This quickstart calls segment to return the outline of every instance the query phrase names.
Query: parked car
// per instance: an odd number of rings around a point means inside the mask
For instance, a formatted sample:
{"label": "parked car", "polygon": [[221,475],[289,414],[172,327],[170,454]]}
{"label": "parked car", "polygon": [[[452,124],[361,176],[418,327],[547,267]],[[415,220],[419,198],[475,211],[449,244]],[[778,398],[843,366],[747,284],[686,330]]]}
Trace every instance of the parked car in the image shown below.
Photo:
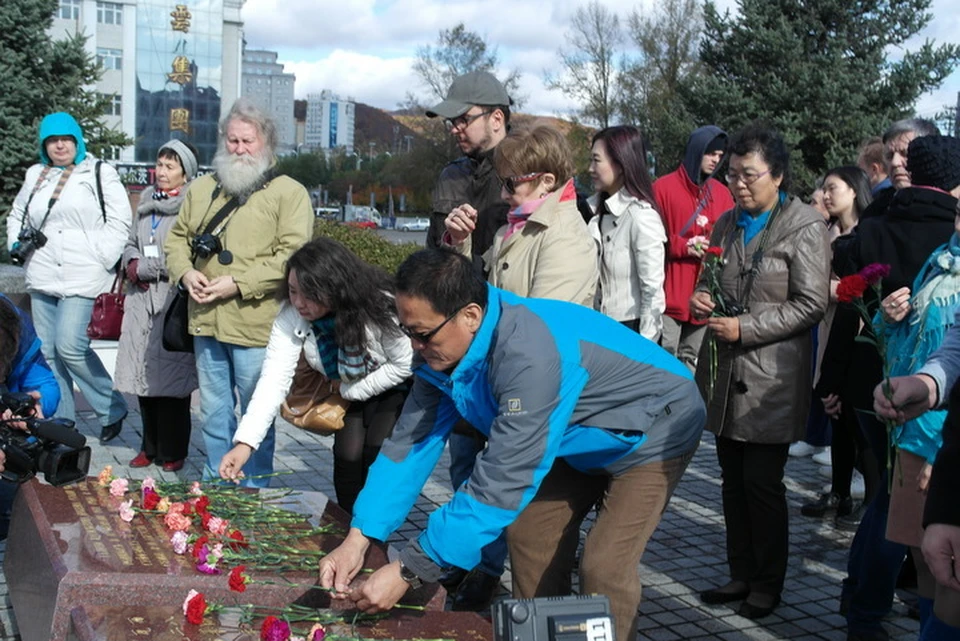
{"label": "parked car", "polygon": [[371,229],[376,230],[378,227],[376,223],[372,221],[366,220],[355,220],[344,223],[347,225],[356,228],[363,229]]}
{"label": "parked car", "polygon": [[427,231],[429,228],[429,220],[426,218],[417,218],[415,220],[401,224],[399,227],[400,230],[406,232],[415,232]]}

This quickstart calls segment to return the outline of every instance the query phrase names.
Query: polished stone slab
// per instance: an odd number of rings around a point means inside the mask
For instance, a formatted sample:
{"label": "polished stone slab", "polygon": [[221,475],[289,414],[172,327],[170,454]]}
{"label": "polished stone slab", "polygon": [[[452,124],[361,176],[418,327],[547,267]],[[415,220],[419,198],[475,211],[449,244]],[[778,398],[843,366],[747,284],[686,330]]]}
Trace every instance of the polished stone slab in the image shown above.
{"label": "polished stone slab", "polygon": [[[171,534],[160,517],[138,514],[130,524],[120,520],[117,513],[120,499],[113,497],[91,477],[86,481],[59,489],[33,480],[21,486],[14,506],[4,565],[10,595],[23,641],[62,641],[71,629],[71,613],[79,609],[149,605],[179,608],[191,588],[204,593],[211,602],[236,603],[239,595],[229,590],[227,574],[209,576],[198,572],[192,557],[176,555],[169,541]],[[248,572],[255,581],[269,581],[273,584],[250,584],[240,602],[279,608],[292,602],[308,602],[313,607],[337,607],[325,592],[311,589],[317,583],[316,571],[295,571],[264,573]],[[287,497],[285,507],[301,514],[315,526],[337,525],[339,534],[314,535],[296,542],[298,549],[329,551],[338,545],[347,530],[350,516],[320,492],[298,492]],[[410,603],[441,611],[447,594],[438,585],[427,585],[404,599]],[[365,566],[378,568],[388,561],[385,549],[372,545]]]}

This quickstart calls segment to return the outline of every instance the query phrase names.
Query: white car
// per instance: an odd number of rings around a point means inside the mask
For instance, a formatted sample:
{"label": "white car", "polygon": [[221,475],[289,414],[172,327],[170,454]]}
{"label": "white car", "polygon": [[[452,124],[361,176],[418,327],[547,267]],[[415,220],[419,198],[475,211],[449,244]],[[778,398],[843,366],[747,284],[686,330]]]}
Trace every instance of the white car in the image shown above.
{"label": "white car", "polygon": [[400,231],[408,232],[421,231],[427,231],[429,228],[429,220],[425,218],[418,218],[412,221],[404,223],[399,226]]}

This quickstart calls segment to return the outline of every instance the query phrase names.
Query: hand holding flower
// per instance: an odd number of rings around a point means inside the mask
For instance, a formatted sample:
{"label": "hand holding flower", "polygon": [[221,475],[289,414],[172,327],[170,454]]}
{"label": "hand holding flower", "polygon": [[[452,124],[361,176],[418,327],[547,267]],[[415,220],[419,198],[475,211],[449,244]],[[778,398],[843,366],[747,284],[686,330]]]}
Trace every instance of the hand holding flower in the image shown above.
{"label": "hand holding flower", "polygon": [[881,311],[885,321],[892,323],[900,322],[907,316],[912,308],[910,302],[911,289],[907,287],[901,287],[882,300],[881,307]]}
{"label": "hand holding flower", "polygon": [[377,570],[361,585],[349,595],[359,610],[371,614],[387,611],[393,607],[407,591],[410,586],[401,576],[399,562],[395,561]]}
{"label": "hand holding flower", "polygon": [[734,343],[740,340],[740,321],[738,317],[714,317],[707,320],[707,327],[712,330],[715,337],[722,342]]}
{"label": "hand holding flower", "polygon": [[690,312],[696,319],[705,319],[709,317],[715,308],[715,304],[709,293],[704,291],[696,291],[691,297],[689,302]]}

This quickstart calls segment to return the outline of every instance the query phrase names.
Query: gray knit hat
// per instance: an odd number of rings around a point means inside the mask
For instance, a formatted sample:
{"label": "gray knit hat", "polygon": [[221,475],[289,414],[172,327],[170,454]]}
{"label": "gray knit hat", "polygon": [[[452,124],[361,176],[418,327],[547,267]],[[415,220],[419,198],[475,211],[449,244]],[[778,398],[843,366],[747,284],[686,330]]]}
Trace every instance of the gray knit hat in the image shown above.
{"label": "gray knit hat", "polygon": [[960,138],[937,135],[919,136],[910,142],[907,155],[907,168],[911,176],[911,184],[915,186],[935,187],[949,192],[960,185]]}

